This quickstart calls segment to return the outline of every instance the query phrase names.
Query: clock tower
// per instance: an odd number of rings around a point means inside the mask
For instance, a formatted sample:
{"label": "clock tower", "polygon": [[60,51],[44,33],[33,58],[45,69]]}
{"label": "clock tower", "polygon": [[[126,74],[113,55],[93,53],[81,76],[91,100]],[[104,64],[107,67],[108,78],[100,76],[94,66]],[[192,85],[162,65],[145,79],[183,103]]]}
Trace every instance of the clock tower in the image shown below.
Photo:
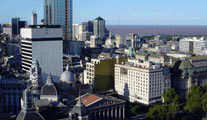
{"label": "clock tower", "polygon": [[38,88],[42,86],[42,83],[41,70],[40,66],[37,60],[33,60],[32,63],[32,65],[30,69],[30,81],[33,89],[34,88]]}

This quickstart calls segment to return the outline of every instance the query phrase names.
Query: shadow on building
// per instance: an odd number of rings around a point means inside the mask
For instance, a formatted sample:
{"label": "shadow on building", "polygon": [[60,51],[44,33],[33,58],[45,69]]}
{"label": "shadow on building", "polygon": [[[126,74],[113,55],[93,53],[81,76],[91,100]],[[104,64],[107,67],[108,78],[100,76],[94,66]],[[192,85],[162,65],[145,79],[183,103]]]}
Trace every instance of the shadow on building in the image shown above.
{"label": "shadow on building", "polygon": [[124,90],[124,98],[129,101],[130,100],[129,97],[129,92],[128,83],[125,83]]}

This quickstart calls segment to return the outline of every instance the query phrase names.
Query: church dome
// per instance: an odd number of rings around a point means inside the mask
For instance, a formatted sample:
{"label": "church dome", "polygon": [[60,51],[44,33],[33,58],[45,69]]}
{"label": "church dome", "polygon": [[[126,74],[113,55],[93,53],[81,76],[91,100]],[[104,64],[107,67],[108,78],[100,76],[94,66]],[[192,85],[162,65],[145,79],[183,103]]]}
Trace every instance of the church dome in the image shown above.
{"label": "church dome", "polygon": [[50,96],[53,95],[57,95],[57,91],[55,86],[53,85],[46,85],[44,86],[43,87],[41,93],[41,95],[46,95]]}
{"label": "church dome", "polygon": [[42,87],[41,94],[42,95],[55,96],[57,96],[58,95],[57,90],[54,84],[53,85],[53,81],[51,75],[49,75],[47,79],[47,80],[46,84]]}
{"label": "church dome", "polygon": [[74,81],[74,75],[71,71],[70,73],[69,69],[67,65],[66,71],[61,74],[60,81],[63,82],[70,84],[72,84]]}
{"label": "church dome", "polygon": [[18,115],[16,119],[17,120],[44,120],[44,119],[40,113],[36,111],[32,110],[22,110]]}

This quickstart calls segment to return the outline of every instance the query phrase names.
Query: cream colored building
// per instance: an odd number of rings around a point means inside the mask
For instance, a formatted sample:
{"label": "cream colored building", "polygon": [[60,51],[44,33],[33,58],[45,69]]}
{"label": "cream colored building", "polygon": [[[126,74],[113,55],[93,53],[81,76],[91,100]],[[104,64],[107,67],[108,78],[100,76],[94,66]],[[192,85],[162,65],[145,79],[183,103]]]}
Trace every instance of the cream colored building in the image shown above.
{"label": "cream colored building", "polygon": [[150,61],[144,61],[136,59],[132,60],[128,60],[127,64],[116,64],[115,67],[115,91],[125,99],[130,101],[131,102],[139,102],[139,103],[147,105],[155,103],[159,101],[162,101],[162,96],[165,90],[170,88],[170,72],[168,68],[163,68],[160,64],[154,63]]}

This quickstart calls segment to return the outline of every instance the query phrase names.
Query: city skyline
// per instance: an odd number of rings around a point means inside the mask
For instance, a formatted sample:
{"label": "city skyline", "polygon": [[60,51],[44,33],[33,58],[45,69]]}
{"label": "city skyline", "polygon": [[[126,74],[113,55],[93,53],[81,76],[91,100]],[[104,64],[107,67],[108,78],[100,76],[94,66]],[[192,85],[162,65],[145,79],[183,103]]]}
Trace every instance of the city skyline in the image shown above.
{"label": "city skyline", "polygon": [[[188,0],[178,1],[180,0],[168,1],[161,0],[153,1],[149,0],[145,1],[139,1],[131,0],[130,2],[125,0],[115,0],[111,1],[107,0],[103,1],[97,0],[87,0],[89,1],[74,0],[73,5],[74,12],[73,19],[74,23],[80,23],[92,19],[94,19],[99,16],[103,17],[107,21],[106,25],[207,25],[207,14],[205,17],[205,12],[207,9],[205,6],[207,3],[207,1],[203,0],[196,1],[192,0]],[[1,0],[0,3],[2,6],[0,13],[2,17],[0,19],[0,23],[6,23],[10,22],[11,18],[16,16],[21,18],[22,20],[26,20],[30,25],[30,16],[32,11],[36,11],[38,15],[38,23],[42,19],[44,14],[43,9],[44,9],[43,5],[44,1],[42,0],[34,0],[30,1],[26,0],[20,0],[16,1],[10,0]],[[21,7],[22,4],[25,7]],[[128,9],[123,9],[125,7]]]}

